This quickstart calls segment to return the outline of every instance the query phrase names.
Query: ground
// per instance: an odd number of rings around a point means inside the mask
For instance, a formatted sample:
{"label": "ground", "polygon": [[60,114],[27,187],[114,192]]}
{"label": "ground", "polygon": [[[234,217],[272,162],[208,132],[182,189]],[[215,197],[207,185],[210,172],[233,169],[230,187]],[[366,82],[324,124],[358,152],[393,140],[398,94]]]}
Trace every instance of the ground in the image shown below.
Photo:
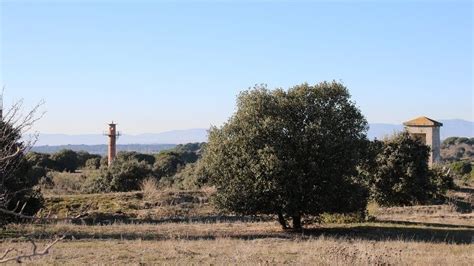
{"label": "ground", "polygon": [[[13,224],[0,231],[0,255],[8,248],[13,247],[18,250],[16,254],[30,251],[31,245],[23,235],[35,240],[40,249],[57,236],[62,235],[68,236],[52,248],[48,255],[25,262],[36,264],[245,264],[281,264],[360,265],[365,264],[470,265],[474,259],[474,217],[470,209],[460,208],[467,204],[450,204],[444,205],[386,208],[370,205],[369,212],[372,218],[363,222],[341,223],[344,219],[328,219],[328,223],[308,224],[303,232],[282,231],[272,217],[245,217],[225,216],[215,211],[207,198],[213,191],[165,191],[152,196],[139,192],[89,195],[48,196],[46,209],[42,211],[42,216],[57,217],[83,215],[83,222],[61,222],[53,224]],[[456,192],[459,199],[472,203],[472,190],[466,188]]]}

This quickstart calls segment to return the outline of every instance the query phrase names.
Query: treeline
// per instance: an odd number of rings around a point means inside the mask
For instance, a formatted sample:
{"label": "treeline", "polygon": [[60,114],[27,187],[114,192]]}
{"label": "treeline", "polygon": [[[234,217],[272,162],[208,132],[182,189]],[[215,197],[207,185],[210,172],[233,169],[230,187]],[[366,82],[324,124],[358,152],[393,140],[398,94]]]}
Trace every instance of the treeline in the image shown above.
{"label": "treeline", "polygon": [[[34,146],[31,150],[35,152],[52,154],[58,152],[62,150],[72,150],[77,152],[84,151],[92,154],[107,155],[108,145],[64,145],[54,146],[44,145],[42,146]],[[177,145],[173,144],[117,144],[117,151],[135,151],[140,153],[151,154],[157,153],[166,150],[174,148]]]}
{"label": "treeline", "polygon": [[77,152],[65,149],[53,154],[31,152],[26,155],[26,161],[31,168],[34,174],[33,178],[39,180],[42,185],[51,188],[55,186],[53,176],[53,172],[75,172],[82,169],[84,179],[82,185],[82,192],[89,193],[120,192],[138,190],[142,181],[148,178],[154,178],[162,186],[181,188],[197,188],[198,186],[194,184],[194,177],[197,170],[197,162],[201,156],[205,143],[188,143],[190,144],[178,145],[171,149],[154,154],[146,154],[135,152],[129,152],[123,151],[118,153],[114,161],[110,167],[108,165],[108,158],[82,151]]}
{"label": "treeline", "polygon": [[444,162],[454,162],[465,161],[474,162],[474,138],[458,137],[450,137],[446,139],[442,142],[441,152],[442,158]]}

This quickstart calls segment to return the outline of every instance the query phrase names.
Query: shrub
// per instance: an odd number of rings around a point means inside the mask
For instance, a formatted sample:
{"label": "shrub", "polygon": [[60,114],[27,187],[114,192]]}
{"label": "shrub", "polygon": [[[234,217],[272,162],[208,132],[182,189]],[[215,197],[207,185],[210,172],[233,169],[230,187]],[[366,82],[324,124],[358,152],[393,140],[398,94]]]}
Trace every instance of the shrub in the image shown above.
{"label": "shrub", "polygon": [[87,177],[81,188],[82,192],[87,193],[106,193],[111,192],[111,186],[110,184],[111,180],[111,176],[107,174],[106,175],[102,175]]}
{"label": "shrub", "polygon": [[198,189],[207,183],[207,176],[204,170],[204,165],[199,161],[195,162],[197,163],[192,163],[188,164],[172,178],[172,185],[174,188],[187,190]]}
{"label": "shrub", "polygon": [[373,169],[370,183],[371,192],[371,196],[376,202],[382,206],[398,206],[411,205],[429,202],[436,189],[432,184],[430,171],[428,166],[429,148],[417,140],[410,137],[407,132],[402,132],[385,141],[382,150],[377,156],[375,161],[376,165]]}
{"label": "shrub", "polygon": [[167,152],[162,152],[156,155],[156,161],[153,167],[154,175],[160,178],[163,177],[168,177],[173,176],[185,165],[185,161],[183,161],[179,153],[170,151],[165,151]]}
{"label": "shrub", "polygon": [[143,193],[145,197],[149,199],[153,198],[160,193],[159,192],[158,186],[159,184],[156,178],[150,177],[149,177],[140,182],[140,189]]}
{"label": "shrub", "polygon": [[60,171],[75,172],[79,166],[79,162],[78,155],[75,151],[66,149],[64,149],[52,155],[51,158],[55,163],[55,170]]}
{"label": "shrub", "polygon": [[[0,208],[11,210],[15,210],[17,204],[20,208],[24,205],[23,214],[29,215],[33,215],[43,206],[43,199],[39,190],[35,187],[38,183],[40,178],[44,173],[40,167],[33,168],[33,164],[28,161],[24,152],[27,148],[25,145],[26,141],[22,140],[21,130],[24,125],[14,125],[6,122],[0,119]],[[0,224],[15,220],[17,218],[4,214],[0,214]],[[15,117],[5,120],[8,121],[15,121]]]}
{"label": "shrub", "polygon": [[110,185],[112,191],[122,191],[120,192],[139,190],[140,188],[140,182],[151,175],[152,173],[150,166],[145,161],[139,162],[135,160],[127,161],[115,160],[112,164],[107,171],[107,175],[110,175]]}
{"label": "shrub", "polygon": [[122,151],[118,153],[116,157],[117,160],[128,161],[135,160],[139,162],[144,162],[150,165],[154,165],[156,158],[152,155],[135,152]]}
{"label": "shrub", "polygon": [[95,157],[97,158],[91,158],[86,161],[85,166],[86,169],[93,170],[99,169],[101,164],[101,160],[100,156],[99,158]]}
{"label": "shrub", "polygon": [[430,177],[432,185],[432,198],[435,199],[444,199],[448,189],[453,189],[455,186],[453,177],[445,167],[435,166],[430,171]]}
{"label": "shrub", "polygon": [[470,174],[470,173],[472,170],[472,166],[470,162],[466,161],[458,161],[460,162],[455,162],[450,165],[450,169],[452,169],[455,173],[459,175],[463,175]]}

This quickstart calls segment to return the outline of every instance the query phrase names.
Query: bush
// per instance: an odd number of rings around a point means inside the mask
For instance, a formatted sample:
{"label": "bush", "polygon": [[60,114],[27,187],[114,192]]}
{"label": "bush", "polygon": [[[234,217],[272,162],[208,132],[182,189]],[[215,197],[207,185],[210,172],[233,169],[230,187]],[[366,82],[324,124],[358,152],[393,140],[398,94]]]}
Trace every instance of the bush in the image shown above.
{"label": "bush", "polygon": [[111,192],[111,188],[110,184],[111,178],[109,175],[98,175],[100,176],[95,176],[87,177],[81,188],[82,192],[87,193],[107,193]]}
{"label": "bush", "polygon": [[159,184],[156,178],[150,177],[149,177],[140,182],[140,189],[143,193],[146,198],[151,199],[155,197],[155,196],[159,194],[158,184],[159,186]]}
{"label": "bush", "polygon": [[119,160],[124,161],[128,161],[135,160],[139,162],[144,162],[150,165],[154,165],[156,158],[152,155],[135,152],[122,151],[117,154],[116,159]]}
{"label": "bush", "polygon": [[155,175],[159,178],[164,177],[170,177],[175,175],[185,165],[185,161],[181,157],[179,153],[170,151],[165,151],[167,152],[162,152],[156,155],[156,161],[153,167],[153,171]]}
{"label": "bush", "polygon": [[449,166],[452,171],[453,169],[453,172],[459,175],[463,175],[470,174],[472,170],[472,166],[470,162],[464,161],[458,161],[460,162],[455,162],[453,163]]}
{"label": "bush", "polygon": [[437,188],[433,186],[431,178],[432,176],[428,166],[429,148],[417,140],[410,137],[407,132],[394,135],[391,139],[387,139],[383,144],[381,151],[377,156],[375,162],[376,165],[372,169],[370,185],[371,191],[371,196],[380,206],[402,206],[428,203],[436,193]]}
{"label": "bush", "polygon": [[83,187],[83,191],[87,193],[110,192],[120,192],[135,191],[140,189],[140,183],[146,178],[153,175],[151,168],[145,161],[127,160],[123,157],[119,158],[116,158],[110,167],[102,167],[99,175],[91,178],[87,178],[86,182]]}
{"label": "bush", "polygon": [[75,151],[66,149],[64,149],[52,155],[51,158],[55,163],[55,170],[60,171],[74,172],[78,169],[79,165],[79,160],[78,155]]}
{"label": "bush", "polygon": [[98,158],[91,158],[86,161],[85,166],[86,169],[93,170],[99,169],[101,165],[101,159],[100,157]]}
{"label": "bush", "polygon": [[432,199],[438,199],[443,200],[448,190],[451,189],[455,188],[454,179],[453,177],[445,167],[435,166],[430,171],[430,177],[432,185]]}
{"label": "bush", "polygon": [[168,183],[168,185],[175,187],[173,188],[189,190],[198,189],[207,183],[207,176],[204,170],[203,164],[199,161],[195,162],[197,163],[192,163],[188,164],[171,179],[172,183],[169,184],[169,180],[163,181],[162,185],[163,184]]}

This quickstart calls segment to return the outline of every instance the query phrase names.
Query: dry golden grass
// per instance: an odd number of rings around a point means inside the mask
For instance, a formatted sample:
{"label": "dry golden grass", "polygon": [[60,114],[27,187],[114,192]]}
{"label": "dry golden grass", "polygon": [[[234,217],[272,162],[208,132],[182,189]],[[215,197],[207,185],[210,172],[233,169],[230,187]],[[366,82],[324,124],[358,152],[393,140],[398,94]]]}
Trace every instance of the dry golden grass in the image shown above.
{"label": "dry golden grass", "polygon": [[[411,239],[409,233],[394,235],[393,239],[385,238],[383,231],[388,226],[384,224],[338,225],[316,228],[303,233],[283,233],[274,222],[250,223],[236,223],[136,225],[84,226],[62,224],[42,228],[34,225],[11,227],[7,230],[20,230],[36,237],[50,239],[50,234],[67,232],[71,235],[77,235],[79,239],[67,240],[56,245],[50,255],[33,261],[36,264],[176,264],[184,265],[193,264],[216,264],[220,265],[237,264],[263,264],[338,265],[396,264],[437,265],[469,265],[474,259],[474,245],[467,243],[447,243],[439,239],[434,238],[430,241]],[[21,251],[29,248],[29,243],[15,239],[5,239],[0,244],[0,252],[8,247],[14,247]],[[416,233],[425,227],[417,226],[411,228]],[[452,233],[453,229],[444,228],[445,233]],[[39,244],[45,245],[47,240],[40,240]],[[403,230],[407,226],[398,226],[398,230]],[[465,234],[465,229],[455,229]],[[372,226],[370,230],[364,228]],[[352,236],[349,232],[356,232]]]}
{"label": "dry golden grass", "polygon": [[148,199],[152,199],[156,197],[160,192],[158,186],[159,185],[157,179],[152,177],[148,177],[150,178],[147,178],[140,183],[140,188],[143,193],[144,197]]}
{"label": "dry golden grass", "polygon": [[[151,197],[146,197],[143,192],[47,197],[47,211],[60,217],[68,214],[76,214],[84,211],[108,214],[124,213],[129,217],[136,217],[140,224],[113,223],[108,225],[78,225],[66,223],[50,224],[10,224],[0,232],[0,254],[9,247],[24,250],[30,249],[29,242],[18,236],[29,236],[43,246],[59,235],[68,235],[67,239],[54,247],[50,255],[31,261],[35,264],[215,264],[221,265],[244,264],[353,265],[381,264],[412,265],[471,265],[474,260],[474,216],[470,213],[458,213],[455,207],[449,205],[381,208],[374,205],[369,206],[369,212],[378,222],[339,224],[308,224],[303,232],[282,231],[275,221],[248,222],[242,217],[225,217],[221,220],[207,199],[214,191],[169,191],[158,192]],[[175,216],[213,218],[198,220],[201,222],[173,223],[166,219],[152,219]]]}

